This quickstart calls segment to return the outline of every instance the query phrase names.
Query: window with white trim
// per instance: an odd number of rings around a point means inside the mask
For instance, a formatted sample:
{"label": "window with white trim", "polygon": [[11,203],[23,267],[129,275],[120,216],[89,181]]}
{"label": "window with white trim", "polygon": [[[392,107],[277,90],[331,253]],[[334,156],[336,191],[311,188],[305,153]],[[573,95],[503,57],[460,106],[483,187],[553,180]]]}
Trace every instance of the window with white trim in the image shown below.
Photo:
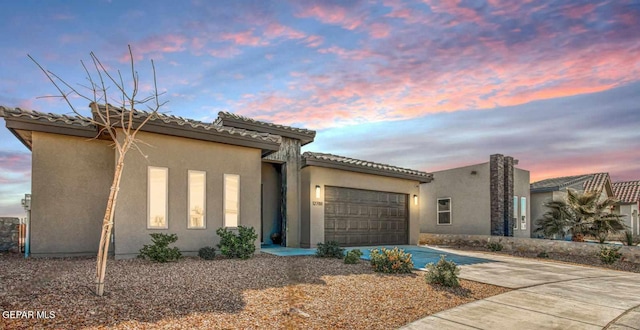
{"label": "window with white trim", "polygon": [[224,174],[224,227],[237,227],[239,223],[239,204],[240,176],[233,174]]}
{"label": "window with white trim", "polygon": [[527,206],[526,197],[521,197],[520,202],[520,218],[521,224],[520,228],[523,230],[526,230],[527,226],[527,221],[526,214]]}
{"label": "window with white trim", "polygon": [[168,168],[148,166],[148,214],[147,229],[168,229],[168,221],[167,217],[168,211]]}
{"label": "window with white trim", "polygon": [[518,204],[519,198],[518,196],[514,196],[513,199],[513,220],[512,218],[513,224],[513,229],[516,230],[518,229]]}
{"label": "window with white trim", "polygon": [[446,225],[451,224],[451,198],[438,198],[437,201],[437,224],[441,225],[446,224]]}
{"label": "window with white trim", "polygon": [[206,172],[202,171],[196,171],[188,170],[188,229],[202,229],[206,228]]}

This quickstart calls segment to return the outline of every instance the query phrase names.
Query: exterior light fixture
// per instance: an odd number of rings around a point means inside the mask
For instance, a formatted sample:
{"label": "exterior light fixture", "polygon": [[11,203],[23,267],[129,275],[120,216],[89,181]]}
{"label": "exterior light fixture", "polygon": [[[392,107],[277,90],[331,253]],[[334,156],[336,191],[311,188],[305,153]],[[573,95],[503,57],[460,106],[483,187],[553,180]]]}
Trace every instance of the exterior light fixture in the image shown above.
{"label": "exterior light fixture", "polygon": [[321,189],[320,185],[316,185],[315,188],[315,196],[318,200],[320,198],[321,190]]}
{"label": "exterior light fixture", "polygon": [[413,195],[414,205],[418,205],[418,197],[417,195]]}

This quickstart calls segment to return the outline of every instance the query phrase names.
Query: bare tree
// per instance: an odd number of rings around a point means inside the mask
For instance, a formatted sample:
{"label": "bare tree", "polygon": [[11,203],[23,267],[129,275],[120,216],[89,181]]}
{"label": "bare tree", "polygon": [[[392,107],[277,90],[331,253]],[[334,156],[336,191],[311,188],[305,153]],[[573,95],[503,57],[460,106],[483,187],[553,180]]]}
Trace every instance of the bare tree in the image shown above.
{"label": "bare tree", "polygon": [[[147,122],[157,116],[159,109],[167,102],[160,102],[157,85],[155,65],[152,59],[151,63],[153,72],[153,90],[150,96],[139,98],[139,75],[135,69],[133,53],[129,45],[131,82],[128,88],[123,78],[122,73],[118,70],[116,75],[111,74],[94,53],[90,52],[91,64],[91,70],[81,61],[89,85],[79,85],[87,91],[81,91],[68,83],[59,76],[40,65],[32,56],[27,55],[43,72],[58,91],[59,95],[46,97],[62,98],[77,116],[95,125],[99,130],[96,137],[107,136],[113,141],[117,160],[109,196],[103,220],[102,230],[96,265],[96,287],[95,292],[98,296],[102,296],[104,292],[106,266],[114,214],[121,178],[125,163],[125,155],[131,148],[141,151],[138,145],[141,141],[136,139],[136,135]],[[83,115],[73,104],[71,98],[77,97],[89,101],[92,115],[88,116]],[[139,120],[134,115],[140,105],[149,111]]]}

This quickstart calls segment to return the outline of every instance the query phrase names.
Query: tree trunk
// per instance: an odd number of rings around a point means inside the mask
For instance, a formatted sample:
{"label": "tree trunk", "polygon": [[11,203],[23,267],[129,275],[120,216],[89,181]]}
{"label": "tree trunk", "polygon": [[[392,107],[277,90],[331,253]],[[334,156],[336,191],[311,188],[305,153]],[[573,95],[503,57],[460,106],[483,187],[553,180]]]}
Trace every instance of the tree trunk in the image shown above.
{"label": "tree trunk", "polygon": [[103,226],[99,248],[97,259],[96,272],[96,295],[103,296],[104,290],[104,281],[111,234],[113,226],[113,220],[122,171],[124,166],[124,156],[125,152],[120,152],[114,174],[114,178],[112,184],[103,222]]}

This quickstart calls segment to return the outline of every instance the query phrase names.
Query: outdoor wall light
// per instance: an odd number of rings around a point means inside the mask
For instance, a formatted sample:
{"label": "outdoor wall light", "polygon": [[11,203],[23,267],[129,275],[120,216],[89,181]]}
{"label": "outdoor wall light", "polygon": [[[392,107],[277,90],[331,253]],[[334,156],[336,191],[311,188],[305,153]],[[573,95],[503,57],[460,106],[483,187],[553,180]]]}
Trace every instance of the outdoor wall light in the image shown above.
{"label": "outdoor wall light", "polygon": [[320,185],[316,185],[315,188],[315,197],[319,199],[320,197],[321,189]]}
{"label": "outdoor wall light", "polygon": [[414,203],[414,205],[418,205],[418,197],[417,195],[413,195]]}

